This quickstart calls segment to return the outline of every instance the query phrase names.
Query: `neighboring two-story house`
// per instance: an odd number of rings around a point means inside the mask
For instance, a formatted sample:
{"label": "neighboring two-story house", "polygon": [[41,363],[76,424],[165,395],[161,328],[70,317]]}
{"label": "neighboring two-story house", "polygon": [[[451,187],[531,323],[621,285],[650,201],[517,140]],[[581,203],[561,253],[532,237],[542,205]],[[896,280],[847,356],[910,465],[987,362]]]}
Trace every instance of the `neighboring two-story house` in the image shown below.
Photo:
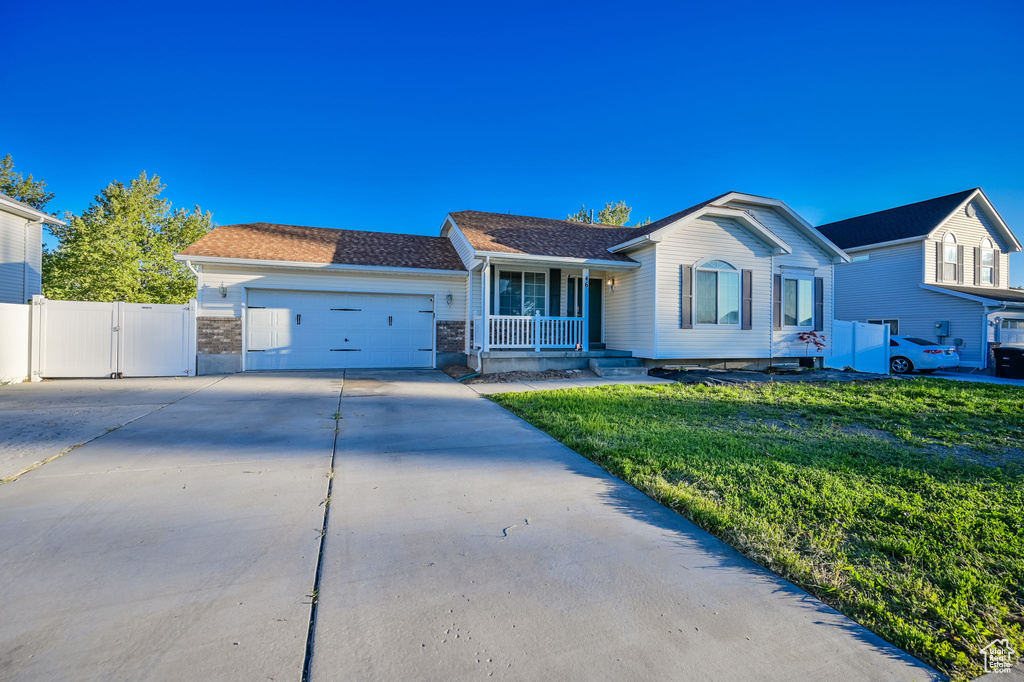
{"label": "neighboring two-story house", "polygon": [[44,224],[65,224],[58,219],[5,195],[0,194],[0,303],[26,304],[35,295],[42,294],[42,232]]}
{"label": "neighboring two-story house", "polygon": [[1008,254],[1021,251],[1021,245],[982,190],[978,188],[823,225],[817,229],[849,254],[852,261],[836,268],[836,318],[890,324],[892,334],[930,339],[959,347],[962,367],[985,369],[991,365],[990,343],[1024,344],[1024,291],[1010,289]]}
{"label": "neighboring two-story house", "polygon": [[619,355],[651,364],[766,365],[776,359],[804,357],[809,347],[797,338],[802,331],[821,330],[830,338],[833,315],[833,267],[848,256],[782,201],[732,191],[640,228],[582,224],[561,220],[471,211],[449,213],[437,237],[259,223],[218,227],[176,256],[198,271],[198,372],[207,373],[248,370],[377,367],[437,367],[466,363],[483,371],[585,367],[590,359]]}

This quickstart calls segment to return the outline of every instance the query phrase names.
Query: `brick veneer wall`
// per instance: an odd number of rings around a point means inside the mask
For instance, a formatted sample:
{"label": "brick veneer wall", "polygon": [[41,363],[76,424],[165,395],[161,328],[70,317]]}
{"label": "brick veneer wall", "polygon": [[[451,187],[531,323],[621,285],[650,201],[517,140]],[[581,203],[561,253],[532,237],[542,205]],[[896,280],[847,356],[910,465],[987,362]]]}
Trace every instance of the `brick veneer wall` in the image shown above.
{"label": "brick veneer wall", "polygon": [[242,354],[242,318],[226,317],[197,317],[197,350],[199,354]]}
{"label": "brick veneer wall", "polygon": [[437,321],[436,326],[437,346],[436,353],[465,353],[465,322],[459,321]]}

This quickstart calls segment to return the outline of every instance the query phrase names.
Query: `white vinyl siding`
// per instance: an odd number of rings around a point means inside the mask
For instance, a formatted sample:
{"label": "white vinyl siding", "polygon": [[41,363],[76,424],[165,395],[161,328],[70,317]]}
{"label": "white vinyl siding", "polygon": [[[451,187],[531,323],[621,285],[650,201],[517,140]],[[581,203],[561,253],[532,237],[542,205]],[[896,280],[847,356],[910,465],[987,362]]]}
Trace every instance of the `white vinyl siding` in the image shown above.
{"label": "white vinyl siding", "polygon": [[1009,263],[1006,243],[1001,238],[981,207],[976,204],[977,210],[975,217],[968,217],[963,208],[958,208],[954,214],[927,237],[925,252],[924,282],[930,284],[957,284],[953,281],[936,282],[936,242],[941,242],[947,233],[954,233],[958,245],[964,246],[963,286],[975,286],[974,276],[975,270],[975,248],[980,246],[985,238],[991,239],[999,253],[999,281],[995,287],[1006,289],[1009,285]]}
{"label": "white vinyl siding", "polygon": [[[251,266],[208,265],[202,265],[201,286],[198,293],[198,316],[242,317],[243,288],[275,289],[406,294],[424,294],[436,296],[435,307],[437,320],[466,321],[466,275],[447,277],[433,275],[360,273],[332,270],[297,271],[293,269]],[[227,298],[221,298],[218,290],[222,283],[227,288]],[[451,304],[447,303],[447,294],[453,295]]]}
{"label": "white vinyl siding", "polygon": [[[768,247],[732,219],[702,218],[689,223],[680,229],[669,232],[657,246],[657,275],[658,297],[657,326],[657,358],[668,359],[763,358],[769,357],[771,331],[771,253]],[[745,330],[732,326],[717,328],[713,325],[696,325],[690,329],[680,329],[680,266],[694,267],[708,259],[723,260],[739,270],[752,270],[752,329]]]}
{"label": "white vinyl siding", "polygon": [[[833,292],[834,270],[832,263],[832,256],[824,251],[814,243],[800,230],[772,208],[735,201],[728,205],[748,211],[756,217],[758,221],[788,244],[793,249],[793,253],[775,256],[774,261],[777,274],[784,274],[787,268],[801,268],[808,274],[823,280],[824,307],[823,314],[823,331],[827,344],[831,344],[833,311]],[[793,357],[804,356],[807,351],[807,345],[796,338],[801,331],[793,329],[781,329],[774,332],[775,345],[773,357]],[[829,352],[830,345],[826,346],[825,354]]]}
{"label": "white vinyl siding", "polygon": [[[918,337],[938,341],[934,324],[939,321],[950,321],[950,337],[943,341],[951,343],[954,338],[962,338],[966,342],[961,352],[961,365],[977,366],[982,357],[982,305],[976,302],[922,289],[922,275],[930,270],[934,283],[935,242],[927,241],[871,249],[869,260],[836,266],[836,318],[846,320],[899,319],[900,335]],[[930,263],[923,264],[922,256],[931,253]]]}
{"label": "white vinyl siding", "polygon": [[4,212],[0,209],[0,303],[24,304],[34,295],[41,293],[41,224]]}
{"label": "white vinyl siding", "polygon": [[[605,285],[604,301],[605,305],[605,341],[608,349],[629,350],[637,357],[654,357],[654,341],[653,337],[655,314],[655,280],[656,269],[655,246],[651,245],[631,252],[628,256],[642,265],[639,269],[606,274],[615,281],[614,290]],[[659,294],[660,298],[670,298],[678,303],[677,287]],[[562,306],[564,315],[566,301],[565,288],[563,284]],[[563,269],[563,283],[567,276]]]}

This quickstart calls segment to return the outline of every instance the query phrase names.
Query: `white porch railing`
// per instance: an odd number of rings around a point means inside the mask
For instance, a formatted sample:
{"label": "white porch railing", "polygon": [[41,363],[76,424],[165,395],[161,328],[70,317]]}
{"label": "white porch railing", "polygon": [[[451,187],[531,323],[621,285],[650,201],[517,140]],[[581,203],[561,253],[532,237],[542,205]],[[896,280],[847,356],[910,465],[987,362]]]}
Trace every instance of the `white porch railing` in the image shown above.
{"label": "white porch railing", "polygon": [[545,348],[573,348],[578,344],[584,344],[584,319],[577,317],[506,316],[488,316],[489,344],[491,348],[531,348],[538,350]]}

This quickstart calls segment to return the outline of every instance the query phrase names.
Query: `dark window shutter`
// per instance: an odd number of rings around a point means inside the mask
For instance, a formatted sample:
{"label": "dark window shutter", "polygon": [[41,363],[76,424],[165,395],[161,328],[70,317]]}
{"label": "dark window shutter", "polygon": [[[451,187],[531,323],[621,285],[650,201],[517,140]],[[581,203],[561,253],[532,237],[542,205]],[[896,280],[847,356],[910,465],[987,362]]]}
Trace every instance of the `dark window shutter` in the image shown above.
{"label": "dark window shutter", "polygon": [[782,276],[776,273],[773,277],[773,328],[777,330],[782,329]]}
{"label": "dark window shutter", "polygon": [[814,277],[814,331],[824,331],[824,279],[820,277]]}
{"label": "dark window shutter", "polygon": [[993,257],[993,285],[999,288],[1000,284],[1000,255],[1001,255],[999,250],[994,250]]}
{"label": "dark window shutter", "polygon": [[693,317],[692,313],[693,305],[692,278],[692,269],[690,266],[680,265],[680,329],[689,329],[693,327]]}
{"label": "dark window shutter", "polygon": [[489,315],[495,314],[493,309],[494,293],[498,288],[496,265],[490,265],[490,283],[491,291],[483,293],[486,295],[486,308]]}
{"label": "dark window shutter", "polygon": [[958,245],[957,250],[958,253],[956,269],[957,275],[957,284],[964,284],[964,245]]}
{"label": "dark window shutter", "polygon": [[978,246],[973,248],[974,258],[974,283],[976,286],[981,285],[981,250]]}
{"label": "dark window shutter", "polygon": [[936,242],[936,282],[943,282],[943,242]]}
{"label": "dark window shutter", "polygon": [[556,317],[560,316],[560,299],[561,273],[560,269],[549,269],[549,275],[550,279],[549,286],[549,308],[547,314],[550,317]]}
{"label": "dark window shutter", "polygon": [[741,271],[741,288],[742,292],[741,315],[742,322],[741,328],[745,330],[752,329],[752,270],[745,269]]}

